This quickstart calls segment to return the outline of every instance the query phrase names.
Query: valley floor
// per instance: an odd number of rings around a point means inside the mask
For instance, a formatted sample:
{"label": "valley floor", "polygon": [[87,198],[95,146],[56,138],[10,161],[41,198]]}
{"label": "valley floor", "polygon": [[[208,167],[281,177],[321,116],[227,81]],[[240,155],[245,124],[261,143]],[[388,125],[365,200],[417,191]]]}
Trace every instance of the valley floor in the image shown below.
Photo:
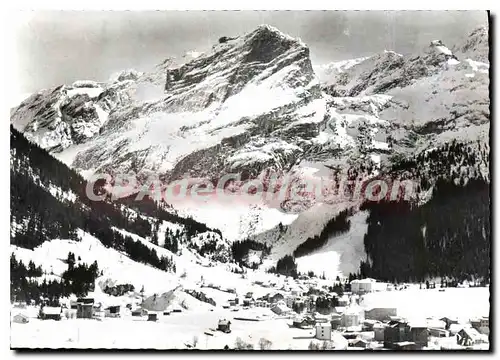
{"label": "valley floor", "polygon": [[[75,348],[186,349],[196,344],[196,349],[223,349],[226,345],[233,350],[238,337],[246,344],[252,344],[254,349],[259,349],[259,339],[264,338],[272,342],[271,349],[278,350],[307,350],[310,342],[314,337],[314,330],[291,328],[288,325],[292,320],[278,317],[267,308],[252,308],[235,312],[215,306],[212,311],[198,309],[159,317],[158,322],[148,322],[146,318],[124,317],[115,319],[105,318],[100,321],[87,319],[53,320],[40,320],[36,318],[37,311],[33,306],[25,309],[12,308],[11,317],[22,312],[30,318],[27,324],[11,323],[11,348]],[[364,295],[361,306],[366,308],[395,306],[398,310],[398,315],[416,320],[441,316],[457,317],[466,321],[476,316],[489,315],[489,288],[449,288],[442,292],[437,289],[421,290],[415,287],[405,290],[374,293]],[[231,333],[227,334],[217,331],[212,332],[213,336],[204,333],[216,327],[220,318],[225,318],[231,321]],[[259,319],[259,321],[238,320],[234,317]]]}

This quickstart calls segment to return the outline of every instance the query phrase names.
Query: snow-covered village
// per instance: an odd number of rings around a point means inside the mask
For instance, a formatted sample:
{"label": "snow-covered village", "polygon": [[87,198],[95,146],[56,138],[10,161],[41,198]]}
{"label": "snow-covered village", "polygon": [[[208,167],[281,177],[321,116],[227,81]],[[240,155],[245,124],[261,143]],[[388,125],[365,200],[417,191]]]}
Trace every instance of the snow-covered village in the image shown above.
{"label": "snow-covered village", "polygon": [[[489,13],[480,11],[442,12],[338,12],[334,11],[252,12],[154,12],[119,12],[58,15],[34,12],[19,29],[26,69],[10,113],[10,349],[84,349],[373,351],[491,351],[490,315],[491,247],[489,49]],[[126,29],[141,29],[140,36]],[[76,41],[81,51],[71,51]]]}

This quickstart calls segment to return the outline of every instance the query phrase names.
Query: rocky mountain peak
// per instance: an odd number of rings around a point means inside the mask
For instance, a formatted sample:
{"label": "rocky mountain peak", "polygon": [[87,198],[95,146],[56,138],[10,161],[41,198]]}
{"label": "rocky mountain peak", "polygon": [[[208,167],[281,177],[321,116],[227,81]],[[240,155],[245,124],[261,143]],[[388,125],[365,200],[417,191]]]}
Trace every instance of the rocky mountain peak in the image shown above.
{"label": "rocky mountain peak", "polygon": [[485,62],[489,62],[489,43],[488,30],[485,26],[481,26],[474,29],[467,37],[464,42],[458,44],[453,48],[454,52],[460,53],[464,58],[470,58],[477,61]]}

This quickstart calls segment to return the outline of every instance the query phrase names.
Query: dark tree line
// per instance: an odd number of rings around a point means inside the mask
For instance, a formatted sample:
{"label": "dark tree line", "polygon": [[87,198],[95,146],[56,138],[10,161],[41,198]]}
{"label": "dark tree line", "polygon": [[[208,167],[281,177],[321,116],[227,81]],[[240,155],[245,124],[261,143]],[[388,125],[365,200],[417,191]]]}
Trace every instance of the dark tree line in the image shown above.
{"label": "dark tree line", "polygon": [[470,179],[465,185],[442,179],[436,181],[431,200],[420,206],[403,201],[393,202],[366,203],[363,208],[369,210],[368,229],[364,241],[365,249],[368,255],[368,261],[361,264],[360,271],[362,276],[371,277],[392,282],[413,281],[424,281],[426,277],[446,276],[461,280],[477,278],[489,279],[491,235],[490,212],[490,184],[482,179]]}
{"label": "dark tree line", "polygon": [[[86,183],[80,175],[51,156],[37,145],[30,142],[11,126],[11,244],[32,249],[45,241],[57,238],[79,240],[75,230],[80,228],[99,239],[104,245],[125,252],[134,260],[146,263],[158,268],[169,271],[176,270],[172,258],[158,257],[155,250],[128,236],[124,236],[112,229],[112,227],[120,228],[144,237],[150,236],[153,243],[155,242],[151,223],[140,214],[156,218],[157,222],[163,220],[184,225],[186,231],[181,235],[189,237],[211,229],[189,218],[183,218],[168,211],[166,204],[158,204],[146,197],[143,201],[133,201],[127,198],[112,202],[109,193],[106,201],[92,201],[85,194]],[[48,191],[52,187],[56,187],[67,193],[71,192],[75,194],[76,199],[57,198]],[[166,243],[166,247],[177,252],[180,234],[168,234],[171,239]],[[124,204],[139,211],[139,216],[133,216],[123,209]],[[102,184],[96,183],[93,190],[98,194],[103,193]]]}
{"label": "dark tree line", "polygon": [[175,254],[177,253],[179,248],[179,244],[182,240],[182,235],[178,228],[175,234],[173,231],[167,228],[165,232],[164,241],[164,248],[167,249]]}
{"label": "dark tree line", "polygon": [[74,254],[69,253],[67,258],[68,268],[61,276],[60,280],[47,280],[45,279],[41,282],[37,279],[43,275],[41,267],[36,268],[31,261],[27,268],[22,261],[18,261],[13,253],[10,259],[11,281],[11,300],[24,301],[28,302],[34,300],[37,304],[41,302],[41,297],[48,299],[48,305],[57,305],[61,297],[73,294],[80,296],[86,296],[88,292],[92,290],[99,273],[97,262],[95,262],[89,266],[83,263],[75,266]]}
{"label": "dark tree line", "polygon": [[334,308],[338,306],[338,301],[337,297],[333,296],[328,297],[324,296],[318,296],[315,303],[316,311],[320,313],[321,314],[330,314],[334,312]]}
{"label": "dark tree line", "polygon": [[267,245],[263,243],[248,239],[241,241],[234,241],[231,246],[231,252],[232,256],[236,263],[242,264],[245,258],[247,257],[250,250],[258,251],[262,251],[264,255],[269,255],[271,248]]}
{"label": "dark tree line", "polygon": [[296,279],[298,276],[297,265],[293,256],[289,255],[285,255],[284,257],[278,260],[276,267],[272,267],[269,271],[270,273],[274,273],[279,274],[286,276],[290,276]]}
{"label": "dark tree line", "polygon": [[347,209],[342,211],[337,215],[327,222],[327,223],[319,235],[309,238],[298,246],[293,253],[294,257],[298,258],[310,254],[315,250],[319,249],[324,246],[327,242],[329,238],[342,234],[350,230],[350,220],[347,218],[353,215],[353,209]]}

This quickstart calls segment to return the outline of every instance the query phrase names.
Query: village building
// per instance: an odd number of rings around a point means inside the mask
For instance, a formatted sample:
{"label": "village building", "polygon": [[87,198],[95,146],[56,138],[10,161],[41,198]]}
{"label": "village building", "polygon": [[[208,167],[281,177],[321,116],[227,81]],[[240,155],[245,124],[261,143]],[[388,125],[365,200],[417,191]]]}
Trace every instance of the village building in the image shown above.
{"label": "village building", "polygon": [[380,322],[376,321],[378,320],[365,319],[362,323],[362,330],[365,331],[373,331],[373,327]]}
{"label": "village building", "polygon": [[459,324],[459,322],[457,318],[443,317],[439,319],[445,322],[445,329],[447,329],[448,330],[452,324]]}
{"label": "village building", "polygon": [[29,322],[29,318],[23,314],[18,313],[20,314],[15,315],[12,320],[14,323],[25,324]]}
{"label": "village building", "polygon": [[433,318],[427,318],[426,321],[427,328],[446,329],[446,322],[442,320]]}
{"label": "village building", "polygon": [[293,319],[292,326],[298,328],[310,328],[315,325],[316,322],[315,321],[312,317],[309,316],[301,317],[300,316]]}
{"label": "village building", "polygon": [[424,347],[428,345],[428,340],[429,334],[427,326],[425,323],[410,323],[407,325],[410,329],[410,340],[408,341],[411,341],[422,347]]}
{"label": "village building", "polygon": [[414,342],[408,341],[405,341],[401,342],[392,344],[391,349],[400,351],[405,350],[413,351],[417,350],[421,350],[421,346],[420,346]]}
{"label": "village building", "polygon": [[283,301],[284,299],[284,295],[280,293],[276,293],[269,296],[269,302],[272,304],[278,303],[279,301]]}
{"label": "village building", "polygon": [[376,341],[383,342],[384,340],[384,331],[387,325],[383,323],[378,323],[373,326],[374,336],[374,340]]}
{"label": "village building", "polygon": [[349,305],[350,303],[350,299],[348,295],[344,294],[344,295],[338,298],[337,303],[338,301],[338,306],[343,307],[345,307]]}
{"label": "village building", "polygon": [[221,331],[225,333],[230,333],[231,331],[231,322],[226,319],[220,319],[218,323],[218,325],[217,330]]}
{"label": "village building", "polygon": [[93,318],[94,310],[94,299],[90,298],[79,298],[77,301],[77,318],[82,318],[91,319]]}
{"label": "village building", "polygon": [[385,321],[390,320],[390,316],[397,316],[397,309],[395,308],[372,308],[368,309],[365,309],[365,318],[370,320]]}
{"label": "village building", "polygon": [[429,329],[428,327],[429,336],[441,338],[442,337],[448,337],[450,336],[450,332],[448,330],[441,328],[434,328],[430,327]]}
{"label": "village building", "polygon": [[463,346],[472,346],[487,343],[488,341],[486,335],[480,333],[475,329],[471,327],[465,327],[456,334],[457,344]]}
{"label": "village building", "polygon": [[342,324],[342,315],[335,312],[334,311],[331,315],[331,323],[332,329],[338,329]]}
{"label": "village building", "polygon": [[342,326],[346,327],[349,331],[361,331],[362,326],[364,319],[364,310],[360,306],[356,305],[352,305],[346,308],[342,316]]}
{"label": "village building", "polygon": [[278,302],[271,307],[271,311],[272,311],[276,314],[281,316],[282,315],[286,315],[292,312],[292,310],[286,306],[287,305],[283,302]]}
{"label": "village building", "polygon": [[387,283],[377,282],[375,279],[367,278],[361,280],[355,279],[357,280],[352,280],[350,284],[351,288],[351,292],[354,294],[362,294],[379,291],[383,291],[387,290]]}
{"label": "village building", "polygon": [[148,317],[147,321],[151,321],[156,322],[158,319],[158,314],[155,312],[148,312]]}
{"label": "village building", "polygon": [[116,318],[120,317],[120,306],[118,305],[113,305],[115,306],[110,306],[105,309],[104,312],[104,316],[107,317],[112,318]]}
{"label": "village building", "polygon": [[341,315],[345,312],[346,308],[347,307],[341,306],[337,306],[334,308],[335,312],[336,313]]}
{"label": "village building", "polygon": [[321,323],[317,323],[315,327],[316,327],[316,333],[315,335],[316,339],[321,340],[331,340],[332,329],[331,328],[331,324],[327,322],[323,322]]}
{"label": "village building", "polygon": [[132,311],[131,315],[135,317],[139,317],[147,315],[147,310],[140,308],[139,308]]}
{"label": "village building", "polygon": [[46,320],[61,320],[62,308],[60,307],[56,307],[44,306],[41,308],[40,315],[41,319]]}
{"label": "village building", "polygon": [[489,317],[484,316],[484,317],[469,320],[472,326],[472,327],[482,334],[489,335]]}
{"label": "village building", "polygon": [[368,348],[369,344],[369,342],[361,338],[355,338],[357,339],[352,339],[348,341],[349,343],[349,347],[352,347],[364,349]]}
{"label": "village building", "polygon": [[409,328],[406,322],[402,321],[390,321],[387,325],[384,330],[384,347],[389,348],[389,349],[394,348],[394,344],[402,342],[409,341],[410,337]]}

